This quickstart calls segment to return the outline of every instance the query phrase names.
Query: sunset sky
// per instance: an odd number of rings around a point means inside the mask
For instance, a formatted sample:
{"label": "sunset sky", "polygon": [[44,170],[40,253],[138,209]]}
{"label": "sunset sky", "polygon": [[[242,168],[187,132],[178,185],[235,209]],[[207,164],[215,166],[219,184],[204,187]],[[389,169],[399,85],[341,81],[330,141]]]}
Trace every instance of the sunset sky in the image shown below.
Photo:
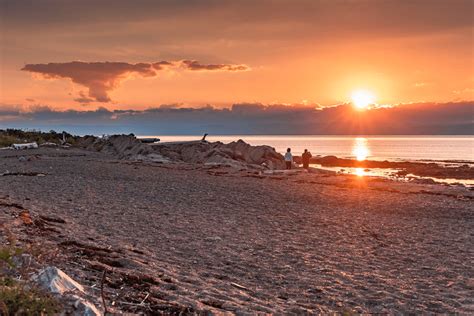
{"label": "sunset sky", "polygon": [[99,108],[110,110],[143,110],[169,104],[181,107],[201,107],[209,105],[219,109],[242,103],[330,106],[349,102],[354,91],[364,89],[373,93],[376,103],[381,105],[420,102],[444,103],[474,100],[473,0],[418,0],[406,1],[384,0],[279,0],[241,1],[207,0],[195,1],[133,0],[72,1],[64,0],[0,0],[0,44],[0,110],[24,111],[46,107],[53,111],[71,109],[78,111],[94,111]]}

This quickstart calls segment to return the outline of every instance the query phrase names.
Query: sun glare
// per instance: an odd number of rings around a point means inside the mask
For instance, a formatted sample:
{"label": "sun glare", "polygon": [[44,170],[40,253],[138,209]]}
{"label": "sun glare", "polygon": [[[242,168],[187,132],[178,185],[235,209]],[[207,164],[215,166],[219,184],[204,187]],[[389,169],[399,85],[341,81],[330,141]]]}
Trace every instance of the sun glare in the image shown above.
{"label": "sun glare", "polygon": [[375,103],[375,95],[371,92],[367,90],[357,90],[352,93],[351,98],[354,105],[357,109],[365,109],[369,106]]}

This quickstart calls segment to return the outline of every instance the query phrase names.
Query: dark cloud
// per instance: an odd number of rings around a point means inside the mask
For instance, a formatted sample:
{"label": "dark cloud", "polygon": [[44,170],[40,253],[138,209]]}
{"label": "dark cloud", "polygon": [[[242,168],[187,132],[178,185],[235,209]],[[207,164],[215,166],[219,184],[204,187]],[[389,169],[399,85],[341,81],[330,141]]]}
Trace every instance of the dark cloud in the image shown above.
{"label": "dark cloud", "polygon": [[[78,24],[83,25],[115,23],[119,24],[157,20],[164,20],[173,25],[179,23],[192,25],[193,31],[192,36],[201,38],[205,36],[228,33],[234,37],[241,36],[260,36],[264,33],[276,33],[274,27],[266,28],[258,26],[269,25],[273,26],[284,25],[286,30],[293,30],[292,35],[310,37],[332,33],[336,28],[346,34],[371,32],[385,36],[419,33],[426,33],[472,26],[473,0],[413,0],[409,1],[385,0],[254,0],[227,1],[217,0],[134,0],[85,0],[79,1],[45,0],[40,1],[24,0],[0,0],[1,10],[7,23],[20,28],[56,28],[61,25],[73,28]],[[169,35],[174,36],[184,33],[189,34],[189,29],[174,27]],[[244,23],[250,28],[239,27],[240,33],[233,26]],[[248,33],[249,28],[253,33]]]}
{"label": "dark cloud", "polygon": [[355,135],[407,135],[465,134],[473,135],[474,100],[469,102],[443,103],[424,103],[404,104],[392,107],[375,109],[367,111],[357,111],[349,104],[322,108],[315,104],[284,105],[280,104],[267,105],[256,103],[235,104],[230,108],[221,109],[208,106],[197,108],[187,108],[180,104],[166,105],[141,111],[133,110],[118,110],[112,111],[102,108],[92,111],[56,111],[44,106],[38,106],[25,110],[15,107],[0,106],[0,121],[4,127],[34,128],[47,130],[54,129],[67,130],[78,134],[131,133],[146,135],[158,135],[201,134],[205,132],[213,134],[276,134]]}
{"label": "dark cloud", "polygon": [[161,62],[156,62],[152,64],[152,67],[156,70],[160,70],[168,68],[174,66],[175,63],[174,62],[164,61],[159,61]]}
{"label": "dark cloud", "polygon": [[78,98],[74,98],[74,101],[80,103],[84,105],[87,105],[95,101],[95,99],[90,98],[85,95],[83,91],[81,91],[79,92],[79,96]]}
{"label": "dark cloud", "polygon": [[88,88],[88,97],[81,95],[74,101],[82,103],[89,103],[93,101],[102,102],[107,102],[111,101],[108,93],[118,87],[122,80],[132,75],[137,75],[143,77],[153,77],[157,75],[157,72],[172,67],[180,67],[189,70],[228,71],[242,71],[250,69],[245,65],[221,64],[201,64],[197,61],[183,60],[185,61],[163,61],[152,63],[138,63],[134,64],[123,62],[85,62],[77,61],[62,63],[34,64],[27,64],[21,70],[39,74],[48,79],[59,78],[65,78],[70,79],[75,83],[84,86]]}
{"label": "dark cloud", "polygon": [[75,62],[59,63],[37,64],[27,64],[21,70],[40,74],[47,78],[66,78],[70,79],[75,83],[89,88],[88,96],[99,102],[109,102],[111,99],[107,93],[118,86],[120,80],[131,74],[137,74],[144,77],[151,77],[157,75],[154,67],[150,64],[145,63],[131,64],[123,62],[87,62],[73,61]]}
{"label": "dark cloud", "polygon": [[181,62],[182,67],[189,70],[196,71],[246,71],[251,69],[246,65],[241,65],[219,64],[202,64],[195,60],[185,60]]}

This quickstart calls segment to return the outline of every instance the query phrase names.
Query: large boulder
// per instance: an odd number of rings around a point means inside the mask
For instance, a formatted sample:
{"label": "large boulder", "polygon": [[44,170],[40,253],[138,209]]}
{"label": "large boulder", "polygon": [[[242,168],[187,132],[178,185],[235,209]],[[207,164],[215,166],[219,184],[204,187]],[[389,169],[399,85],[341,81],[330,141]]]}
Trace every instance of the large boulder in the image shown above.
{"label": "large boulder", "polygon": [[152,153],[150,146],[139,141],[135,136],[131,135],[114,135],[106,139],[103,147],[101,151],[115,155],[119,158],[127,158],[132,156],[141,155],[146,155]]}
{"label": "large boulder", "polygon": [[73,306],[72,315],[75,316],[101,316],[103,315],[91,301],[85,297],[89,297],[84,288],[84,287],[74,280],[61,270],[53,266],[49,266],[40,271],[32,277],[32,281],[36,283],[40,287],[66,302],[71,302]]}
{"label": "large boulder", "polygon": [[238,140],[237,142],[233,142],[223,146],[233,150],[234,156],[239,157],[248,163],[252,164],[263,165],[272,165],[274,169],[279,169],[284,167],[284,157],[280,154],[272,147],[263,145],[264,146],[252,146],[242,140]]}
{"label": "large boulder", "polygon": [[68,292],[84,292],[84,288],[78,283],[72,279],[66,274],[61,270],[55,267],[50,266],[42,270],[36,275],[32,279],[42,288],[52,293],[62,295]]}

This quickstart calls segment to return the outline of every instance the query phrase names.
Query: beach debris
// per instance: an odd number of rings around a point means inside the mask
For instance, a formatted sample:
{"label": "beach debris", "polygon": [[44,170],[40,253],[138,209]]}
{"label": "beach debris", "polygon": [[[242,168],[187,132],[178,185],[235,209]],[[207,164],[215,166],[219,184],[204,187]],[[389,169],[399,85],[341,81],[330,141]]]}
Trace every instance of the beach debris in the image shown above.
{"label": "beach debris", "polygon": [[234,282],[231,282],[230,285],[241,290],[250,291],[252,291],[246,287],[241,285]]}
{"label": "beach debris", "polygon": [[212,241],[210,242],[215,241],[222,241],[222,238],[218,236],[212,236],[214,237],[209,237],[205,238],[205,241]]}
{"label": "beach debris", "polygon": [[49,222],[50,222],[58,223],[63,224],[67,222],[63,219],[58,217],[51,217],[43,215],[39,215],[39,218],[44,221]]}
{"label": "beach debris", "polygon": [[158,138],[139,138],[140,142],[147,144],[154,143],[156,143],[160,141],[160,139]]}
{"label": "beach debris", "polygon": [[38,144],[35,142],[30,142],[32,143],[16,144],[12,144],[12,146],[13,148],[18,150],[27,149],[34,149],[38,148]]}
{"label": "beach debris", "polygon": [[39,145],[41,147],[58,147],[58,144],[51,142],[45,142]]}
{"label": "beach debris", "polygon": [[7,207],[15,208],[20,210],[24,210],[25,208],[21,205],[17,203],[12,203],[0,201],[0,206]]}
{"label": "beach debris", "polygon": [[42,177],[46,176],[46,174],[38,172],[12,172],[6,171],[8,172],[2,173],[1,172],[0,176],[35,176]]}
{"label": "beach debris", "polygon": [[33,223],[33,221],[30,215],[29,211],[25,210],[24,210],[20,212],[19,217],[24,224],[27,225],[32,225]]}

